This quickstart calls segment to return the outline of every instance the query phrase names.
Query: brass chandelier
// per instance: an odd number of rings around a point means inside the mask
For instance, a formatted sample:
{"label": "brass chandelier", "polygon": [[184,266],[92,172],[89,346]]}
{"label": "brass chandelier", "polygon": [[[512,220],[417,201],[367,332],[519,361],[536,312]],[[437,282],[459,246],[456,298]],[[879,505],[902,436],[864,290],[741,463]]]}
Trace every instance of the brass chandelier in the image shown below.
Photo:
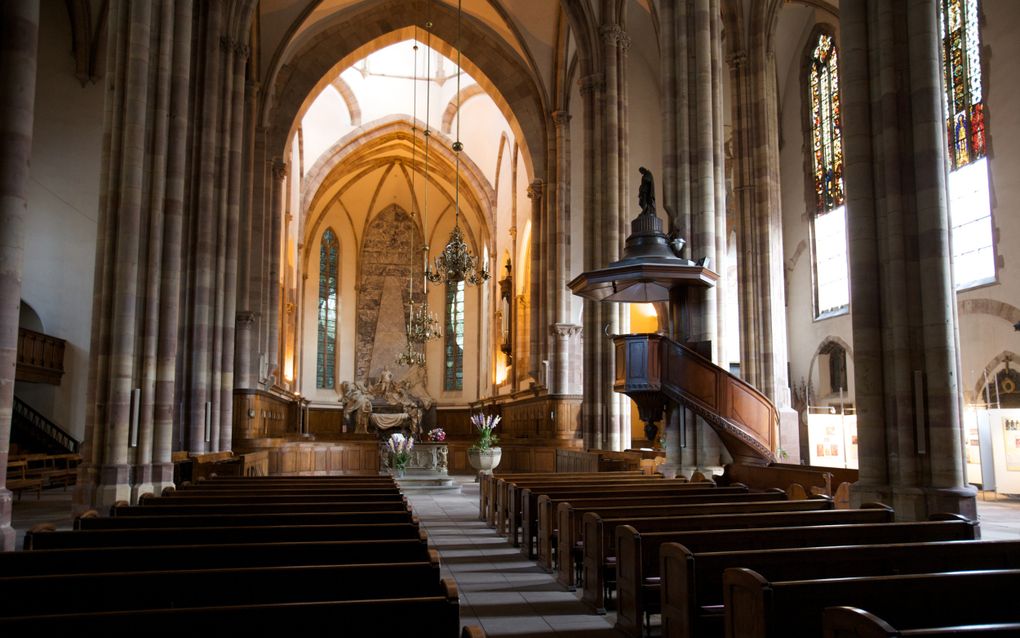
{"label": "brass chandelier", "polygon": [[[438,320],[428,306],[426,278],[422,283],[422,301],[416,304],[413,291],[414,270],[409,274],[409,304],[407,325],[405,330],[406,342],[405,350],[397,356],[397,364],[404,366],[415,366],[424,367],[426,362],[425,345],[428,341],[442,337],[442,331]],[[425,25],[428,32],[428,41],[426,57],[426,115],[424,165],[425,177],[424,197],[425,201],[422,229],[423,235],[427,234],[428,191],[428,166],[430,131],[430,117],[428,107],[431,83],[430,72],[431,33],[432,21],[426,21]],[[413,47],[414,57],[414,78],[412,120],[412,168],[416,165],[417,149],[417,91],[418,47],[417,36]],[[428,246],[427,239],[423,247],[424,273],[428,274]],[[414,179],[412,176],[412,207],[417,201],[415,194]]]}
{"label": "brass chandelier", "polygon": [[455,284],[461,281],[473,285],[477,285],[489,279],[489,273],[483,260],[472,254],[463,238],[463,234],[459,226],[460,208],[459,203],[461,154],[463,147],[460,137],[461,103],[461,34],[462,12],[461,0],[458,0],[457,53],[457,138],[452,147],[456,160],[455,183],[455,223],[447,243],[442,252],[436,257],[433,268],[429,269],[426,261],[426,278],[433,283]]}

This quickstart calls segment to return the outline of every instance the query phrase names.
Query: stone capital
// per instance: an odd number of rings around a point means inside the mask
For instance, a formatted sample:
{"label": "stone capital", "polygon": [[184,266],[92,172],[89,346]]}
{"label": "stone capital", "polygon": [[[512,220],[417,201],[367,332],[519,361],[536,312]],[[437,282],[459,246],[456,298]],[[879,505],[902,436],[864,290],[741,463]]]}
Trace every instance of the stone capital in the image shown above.
{"label": "stone capital", "polygon": [[554,124],[558,127],[568,126],[572,118],[569,112],[561,110],[556,110],[551,113],[551,117]]}
{"label": "stone capital", "polygon": [[599,28],[599,32],[604,42],[609,45],[618,45],[622,39],[627,38],[626,34],[620,26],[615,24],[610,25],[603,25]]}
{"label": "stone capital", "polygon": [[536,179],[528,186],[527,191],[527,195],[529,199],[533,199],[541,198],[542,194],[543,194],[544,184],[543,180],[539,179]]}
{"label": "stone capital", "polygon": [[287,164],[282,160],[277,158],[277,159],[272,160],[271,166],[274,179],[282,181],[287,175]]}
{"label": "stone capital", "polygon": [[580,333],[582,329],[582,325],[567,323],[557,323],[550,326],[550,333],[553,335],[563,339],[569,339]]}

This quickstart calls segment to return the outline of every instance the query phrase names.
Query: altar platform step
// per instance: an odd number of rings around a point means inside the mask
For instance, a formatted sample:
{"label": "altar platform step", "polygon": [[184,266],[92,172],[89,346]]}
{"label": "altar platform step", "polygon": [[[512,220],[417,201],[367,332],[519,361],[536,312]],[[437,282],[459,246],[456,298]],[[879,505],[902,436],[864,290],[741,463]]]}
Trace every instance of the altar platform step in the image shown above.
{"label": "altar platform step", "polygon": [[415,475],[409,472],[403,477],[397,478],[396,481],[401,491],[406,494],[417,493],[461,493],[461,485],[454,478],[441,476],[429,475]]}

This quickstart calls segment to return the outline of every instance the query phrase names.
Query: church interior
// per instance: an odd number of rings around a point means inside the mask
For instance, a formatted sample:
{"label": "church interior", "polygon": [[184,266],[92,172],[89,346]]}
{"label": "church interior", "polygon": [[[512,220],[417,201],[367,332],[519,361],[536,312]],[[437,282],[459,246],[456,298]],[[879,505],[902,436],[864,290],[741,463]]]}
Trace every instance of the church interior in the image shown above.
{"label": "church interior", "polygon": [[[146,613],[170,630],[198,622],[227,631],[349,619],[351,635],[393,635],[403,609],[433,622],[420,635],[892,636],[909,629],[1020,635],[1020,615],[1003,594],[1020,583],[1020,531],[981,535],[981,501],[1020,495],[1020,284],[1006,247],[1020,243],[1020,216],[1007,210],[1020,195],[1020,124],[1009,67],[1020,54],[1020,3],[996,0],[6,0],[0,14],[0,470],[0,599],[26,601],[0,613],[0,627],[124,631]],[[182,598],[137,594],[117,608],[94,592],[176,590]],[[971,592],[937,613],[923,602],[950,590]],[[492,615],[497,587],[520,605]],[[57,525],[27,512],[48,502]]]}

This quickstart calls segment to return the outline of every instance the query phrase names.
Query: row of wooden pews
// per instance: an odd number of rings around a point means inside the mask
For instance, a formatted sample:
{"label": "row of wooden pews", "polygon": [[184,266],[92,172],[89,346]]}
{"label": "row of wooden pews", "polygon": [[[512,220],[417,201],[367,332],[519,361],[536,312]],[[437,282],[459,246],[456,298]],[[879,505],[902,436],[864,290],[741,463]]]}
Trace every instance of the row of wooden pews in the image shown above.
{"label": "row of wooden pews", "polygon": [[[800,472],[809,483],[811,469],[771,468],[762,473],[742,472],[754,478],[758,490],[731,480],[728,486],[605,473],[583,475],[525,474],[493,476],[483,488],[490,496],[481,501],[480,516],[503,528],[509,540],[520,534],[522,549],[530,555],[533,546],[540,566],[555,570],[560,584],[581,590],[582,599],[601,614],[615,601],[618,630],[633,637],[650,630],[651,615],[661,614],[663,637],[723,636],[730,638],[827,635],[836,638],[905,635],[941,635],[955,631],[1019,636],[1020,613],[1006,596],[1020,572],[1020,542],[981,542],[977,523],[954,514],[939,515],[922,522],[895,522],[893,509],[881,504],[868,504],[857,510],[835,509],[832,497],[798,490],[799,498],[792,500],[782,488],[767,486],[766,474],[783,481]],[[974,595],[951,596],[959,585]],[[934,601],[940,613],[928,613]]]}
{"label": "row of wooden pews", "polygon": [[57,531],[46,525],[26,533],[25,551],[0,554],[0,632],[38,632],[176,635],[265,635],[275,632],[311,631],[356,636],[412,635],[439,638],[484,638],[480,627],[460,627],[458,590],[453,582],[440,578],[439,553],[428,547],[426,535],[391,477],[371,476],[283,478],[217,478],[140,499],[140,505],[115,504],[107,517],[91,512],[78,518],[72,531]]}

